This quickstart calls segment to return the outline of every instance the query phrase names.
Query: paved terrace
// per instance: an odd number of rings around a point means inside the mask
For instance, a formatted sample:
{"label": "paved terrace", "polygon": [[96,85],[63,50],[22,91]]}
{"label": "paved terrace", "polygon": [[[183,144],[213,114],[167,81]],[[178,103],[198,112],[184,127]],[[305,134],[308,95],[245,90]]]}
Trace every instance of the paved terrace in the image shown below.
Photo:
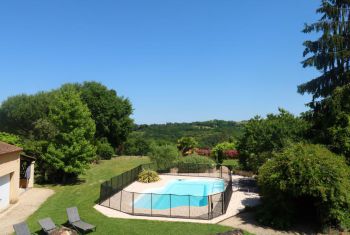
{"label": "paved terrace", "polygon": [[4,211],[0,213],[0,234],[10,235],[14,232],[13,228],[13,224],[19,223],[24,221],[41,206],[42,203],[47,200],[50,196],[54,194],[54,191],[50,189],[38,188],[33,188],[24,192],[19,196],[19,200],[16,204],[12,205]]}

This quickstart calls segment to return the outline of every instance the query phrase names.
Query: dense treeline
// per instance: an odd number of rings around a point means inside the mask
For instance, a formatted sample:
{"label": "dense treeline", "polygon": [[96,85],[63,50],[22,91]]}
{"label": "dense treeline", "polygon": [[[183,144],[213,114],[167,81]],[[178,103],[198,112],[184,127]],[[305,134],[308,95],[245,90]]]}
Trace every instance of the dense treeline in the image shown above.
{"label": "dense treeline", "polygon": [[318,22],[305,26],[304,33],[318,32],[319,38],[313,41],[309,40],[304,42],[304,56],[308,57],[302,62],[304,67],[313,67],[320,71],[319,76],[299,86],[298,90],[301,94],[308,93],[312,95],[312,101],[308,104],[309,110],[298,118],[283,110],[278,114],[270,114],[265,118],[256,117],[248,121],[243,129],[243,133],[238,142],[238,147],[241,166],[256,173],[261,191],[263,205],[257,211],[259,222],[281,228],[286,228],[299,221],[316,223],[323,228],[330,226],[342,230],[350,230],[350,170],[349,166],[350,162],[350,0],[322,0],[320,8],[316,12],[322,15]]}
{"label": "dense treeline", "polygon": [[35,156],[37,160],[39,177],[43,180],[58,182],[76,178],[79,174],[83,173],[90,163],[97,160],[96,151],[101,157],[109,158],[120,150],[132,128],[133,122],[131,118],[132,108],[129,100],[118,96],[114,90],[110,90],[102,84],[95,82],[85,82],[81,84],[64,84],[58,89],[46,92],[42,92],[32,95],[23,94],[10,97],[0,105],[0,131],[4,132],[0,136],[0,140],[19,145],[23,147],[26,153]]}
{"label": "dense treeline", "polygon": [[221,142],[226,141],[233,139],[237,139],[241,135],[243,123],[239,122],[218,120],[213,120],[211,121],[198,122],[184,123],[171,123],[163,124],[141,125],[137,125],[134,127],[134,131],[139,133],[143,133],[144,137],[150,140],[153,140],[159,143],[169,143],[176,144],[178,139],[182,137],[190,136],[195,138],[198,143],[198,147],[212,147]]}

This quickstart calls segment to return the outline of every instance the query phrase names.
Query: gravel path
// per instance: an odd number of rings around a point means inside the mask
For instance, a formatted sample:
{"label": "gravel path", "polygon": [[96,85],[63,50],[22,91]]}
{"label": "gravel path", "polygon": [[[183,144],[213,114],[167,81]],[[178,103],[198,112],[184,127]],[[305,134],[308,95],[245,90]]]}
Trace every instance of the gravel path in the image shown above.
{"label": "gravel path", "polygon": [[20,195],[18,202],[0,214],[0,234],[5,235],[12,234],[14,231],[12,225],[24,221],[33,213],[38,209],[43,202],[47,200],[50,196],[54,194],[54,191],[50,189],[36,188],[32,188],[25,192]]}

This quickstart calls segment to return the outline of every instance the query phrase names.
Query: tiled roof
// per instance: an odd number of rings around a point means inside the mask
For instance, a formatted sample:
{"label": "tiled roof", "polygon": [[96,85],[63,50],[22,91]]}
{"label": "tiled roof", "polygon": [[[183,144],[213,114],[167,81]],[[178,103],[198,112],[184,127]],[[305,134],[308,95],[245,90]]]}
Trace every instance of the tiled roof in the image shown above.
{"label": "tiled roof", "polygon": [[8,143],[2,142],[0,140],[0,155],[2,155],[8,153],[19,152],[23,150],[23,149],[14,145],[6,144]]}

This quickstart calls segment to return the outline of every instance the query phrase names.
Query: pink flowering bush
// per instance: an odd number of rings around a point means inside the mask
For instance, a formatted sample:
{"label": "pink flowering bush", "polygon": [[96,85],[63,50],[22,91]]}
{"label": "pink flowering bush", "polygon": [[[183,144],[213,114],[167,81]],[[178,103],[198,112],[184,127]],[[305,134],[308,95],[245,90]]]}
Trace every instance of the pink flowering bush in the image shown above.
{"label": "pink flowering bush", "polygon": [[237,158],[239,153],[238,152],[237,150],[233,149],[229,150],[225,150],[223,153],[226,158],[232,158],[230,159],[234,158]]}

